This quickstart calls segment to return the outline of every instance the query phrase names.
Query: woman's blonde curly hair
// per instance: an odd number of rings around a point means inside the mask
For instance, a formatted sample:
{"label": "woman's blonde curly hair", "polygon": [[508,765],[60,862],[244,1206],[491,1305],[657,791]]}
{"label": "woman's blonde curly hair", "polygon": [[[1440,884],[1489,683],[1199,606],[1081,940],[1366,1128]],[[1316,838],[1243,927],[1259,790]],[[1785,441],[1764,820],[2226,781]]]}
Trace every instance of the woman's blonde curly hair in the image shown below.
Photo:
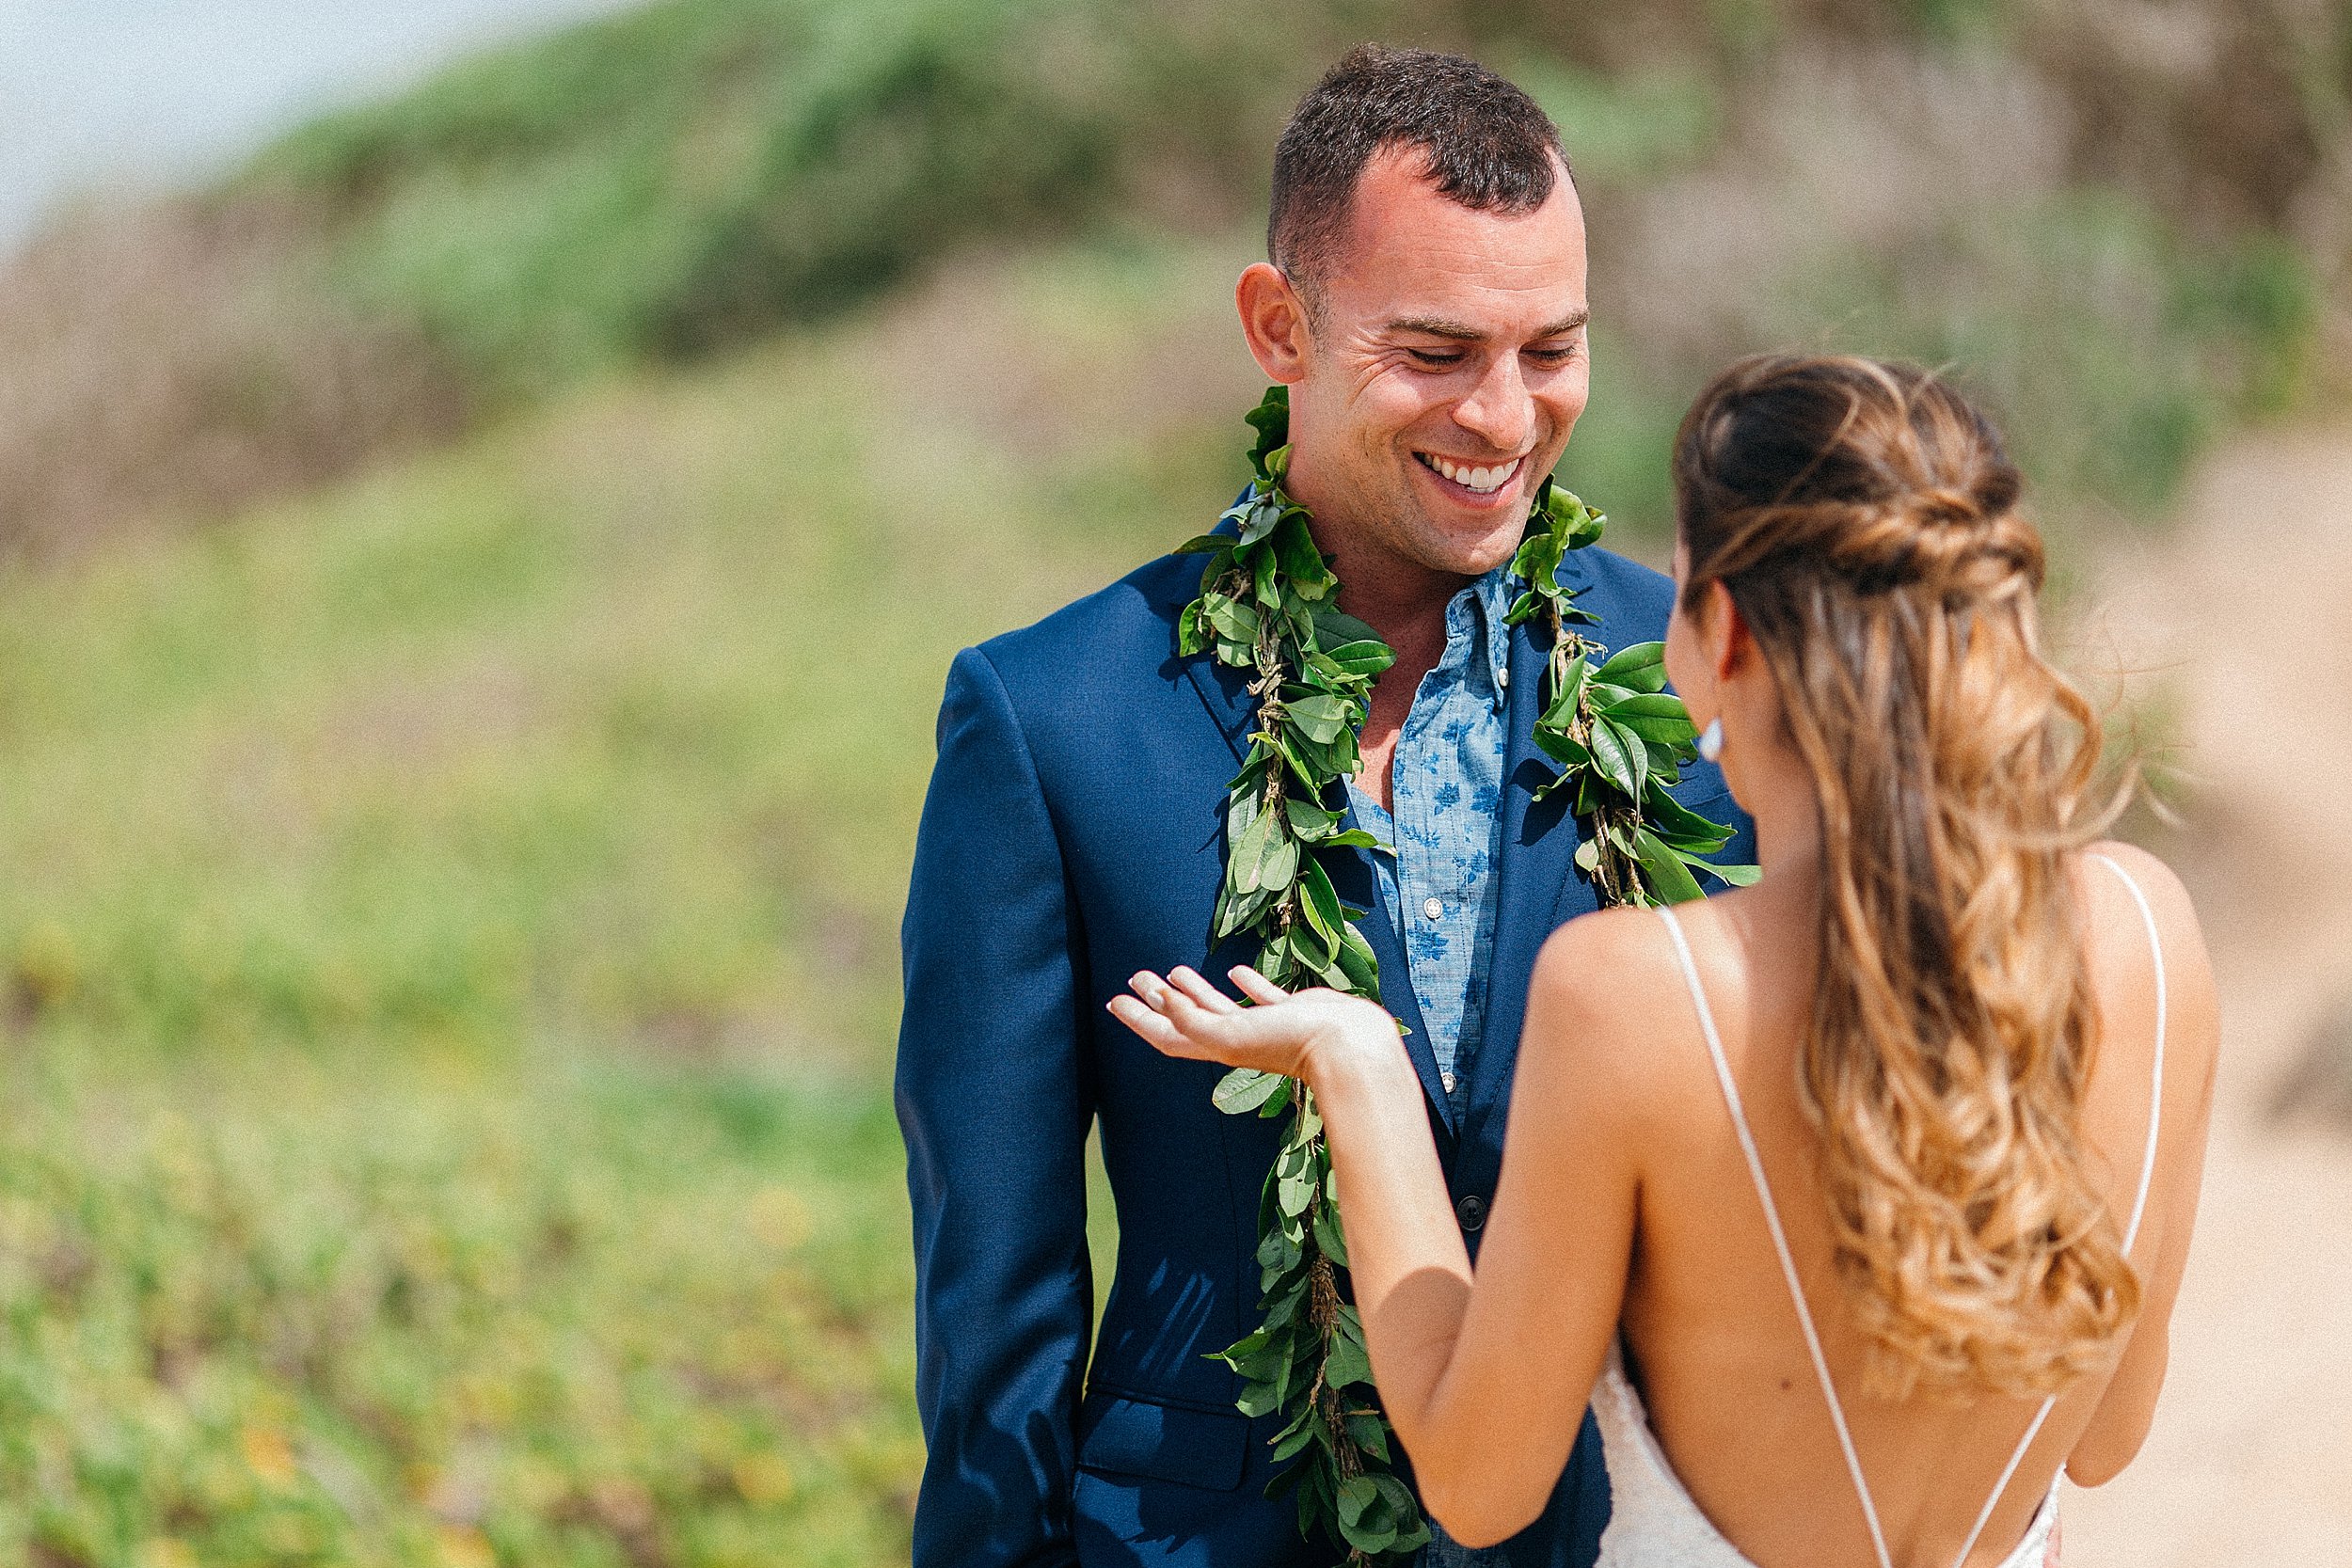
{"label": "woman's blonde curly hair", "polygon": [[1682,423],[1674,455],[1687,610],[1722,581],[1776,679],[1790,741],[1813,773],[1823,845],[1818,998],[1801,1061],[1801,1096],[1819,1139],[1838,1267],[1854,1317],[1872,1346],[1869,1386],[1898,1398],[1919,1386],[2047,1394],[2109,1364],[2137,1309],[2141,1287],[2089,1171],[2078,1119],[2098,1027],[2067,856],[2110,821],[2122,798],[2092,799],[2102,740],[2097,714],[2040,652],[2036,599],[2045,565],[2040,534],[2017,511],[2022,481],[1987,420],[1930,372],[1857,357],[1764,356],[1731,366],[1702,393]]}

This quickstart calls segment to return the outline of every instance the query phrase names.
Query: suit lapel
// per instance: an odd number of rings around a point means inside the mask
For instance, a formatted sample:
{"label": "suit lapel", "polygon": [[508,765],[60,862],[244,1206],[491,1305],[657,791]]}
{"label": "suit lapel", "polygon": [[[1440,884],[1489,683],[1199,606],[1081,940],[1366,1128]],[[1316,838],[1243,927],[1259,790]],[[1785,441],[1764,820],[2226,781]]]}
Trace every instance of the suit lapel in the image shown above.
{"label": "suit lapel", "polygon": [[[1559,925],[1597,906],[1592,888],[1574,864],[1581,837],[1565,791],[1538,803],[1534,794],[1556,776],[1559,768],[1534,745],[1533,728],[1541,712],[1548,641],[1540,616],[1516,628],[1511,646],[1509,722],[1496,870],[1497,918],[1488,971],[1484,1034],[1470,1070],[1471,1077],[1465,1116],[1465,1132],[1472,1132],[1507,1102],[1534,962],[1544,941]],[[1561,564],[1560,575],[1572,587],[1587,586],[1573,554]],[[1601,606],[1587,599],[1585,607],[1603,613]]]}
{"label": "suit lapel", "polygon": [[[1444,1093],[1429,1034],[1420,1010],[1394,920],[1381,903],[1372,850],[1350,849],[1325,853],[1323,863],[1342,901],[1366,912],[1358,923],[1377,962],[1382,1004],[1406,1026],[1405,1046],[1435,1115],[1449,1132],[1455,1126],[1448,1097]],[[1359,827],[1351,803],[1343,826]]]}
{"label": "suit lapel", "polygon": [[1248,737],[1255,726],[1255,711],[1244,672],[1218,662],[1213,654],[1204,652],[1184,659],[1186,673],[1232,752],[1236,771],[1248,752]]}
{"label": "suit lapel", "polygon": [[[1393,923],[1381,904],[1371,850],[1352,849],[1326,852],[1321,859],[1343,902],[1367,911],[1359,925],[1378,963],[1382,1004],[1406,1027],[1406,1047],[1435,1114],[1450,1132],[1455,1120],[1441,1084],[1432,1046],[1411,986],[1406,958]],[[1202,653],[1184,660],[1186,673],[1228,744],[1238,770],[1255,725],[1255,709],[1244,673],[1217,661],[1212,654]],[[1358,827],[1352,806],[1346,811],[1345,827]]]}

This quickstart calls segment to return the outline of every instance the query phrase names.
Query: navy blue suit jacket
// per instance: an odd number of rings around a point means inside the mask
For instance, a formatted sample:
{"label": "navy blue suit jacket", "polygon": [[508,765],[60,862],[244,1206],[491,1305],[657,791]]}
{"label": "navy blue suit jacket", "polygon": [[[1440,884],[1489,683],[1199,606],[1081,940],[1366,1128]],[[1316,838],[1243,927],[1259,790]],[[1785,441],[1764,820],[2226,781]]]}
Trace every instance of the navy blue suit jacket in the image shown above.
{"label": "navy blue suit jacket", "polygon": [[[914,1521],[914,1567],[1284,1568],[1330,1560],[1300,1539],[1293,1500],[1264,1498],[1275,1420],[1239,1415],[1237,1376],[1211,1356],[1254,1325],[1258,1200],[1283,1123],[1219,1114],[1209,1102],[1220,1068],[1162,1057],[1104,1010],[1136,970],[1189,964],[1215,977],[1251,955],[1245,942],[1207,945],[1225,855],[1222,808],[1252,721],[1242,677],[1209,656],[1178,657],[1175,620],[1198,590],[1202,560],[1170,555],[1033,626],[963,651],[950,669],[902,932],[906,1002],[898,1056],[897,1106],[908,1150],[917,1269],[917,1398],[930,1451]],[[1388,1006],[1407,1023],[1439,1153],[1470,1242],[1495,1189],[1529,974],[1547,934],[1597,902],[1572,863],[1579,833],[1563,797],[1531,800],[1554,770],[1530,743],[1545,657],[1530,626],[1514,633],[1489,1017],[1457,1114],[1447,1105],[1391,924],[1365,920]],[[1596,546],[1570,554],[1559,577],[1601,621],[1590,633],[1613,648],[1663,636],[1671,585],[1657,574]],[[1609,1499],[1590,1416],[1545,1518],[1513,1543],[1513,1562],[1581,1568],[1593,1560]],[[1119,1222],[1118,1260],[1099,1335],[1089,1336],[1093,1296],[1086,1235],[1085,1142],[1097,1121]],[[1715,769],[1698,765],[1677,792],[1689,805],[1744,830],[1727,853],[1751,860],[1753,847]],[[1326,857],[1341,895],[1359,908],[1376,906],[1371,862],[1345,850]]]}

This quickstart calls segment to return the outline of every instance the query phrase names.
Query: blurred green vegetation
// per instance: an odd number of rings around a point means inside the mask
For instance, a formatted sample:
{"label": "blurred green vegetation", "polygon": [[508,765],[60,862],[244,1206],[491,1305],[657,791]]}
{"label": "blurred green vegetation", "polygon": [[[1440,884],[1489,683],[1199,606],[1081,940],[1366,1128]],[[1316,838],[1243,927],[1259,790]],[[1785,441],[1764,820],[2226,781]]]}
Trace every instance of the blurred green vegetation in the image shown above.
{"label": "blurred green vegetation", "polygon": [[[40,1037],[192,1053],[257,1044],[502,1056],[550,1034],[717,1055],[744,1039],[873,1061],[896,1019],[896,927],[942,673],[955,649],[1101,583],[1216,509],[1232,445],[1183,425],[1025,464],[963,412],[940,416],[941,380],[906,384],[858,325],[796,337],[707,380],[611,386],[453,451],[208,532],[145,539],[68,573],[20,573],[0,593],[0,942],[19,1023]],[[1172,277],[1199,286],[1201,251],[1102,253],[1038,270],[993,296],[1002,334],[1031,356],[1089,351],[1102,320],[1059,315],[1073,294],[1138,325]],[[1168,453],[1202,453],[1214,478],[1166,483]]]}
{"label": "blurred green vegetation", "polygon": [[735,347],[781,325],[821,318],[901,284],[918,267],[982,236],[1057,234],[1108,208],[1142,160],[1217,162],[1245,152],[1219,100],[1265,108],[1269,76],[1295,77],[1288,60],[1247,51],[1242,7],[1196,7],[1190,14],[1061,0],[668,0],[465,64],[412,95],[309,125],[262,155],[246,178],[258,189],[297,192],[339,215],[334,276],[364,306],[424,322],[495,392],[535,391],[612,365]]}
{"label": "blurred green vegetation", "polygon": [[912,1259],[886,1067],[898,991],[895,935],[943,672],[955,648],[1090,589],[1212,515],[1243,468],[1230,434],[1179,419],[1061,429],[968,389],[1017,342],[1028,364],[1100,359],[1108,329],[1147,341],[1195,310],[1231,245],[1082,250],[989,274],[908,315],[799,332],[712,376],[609,383],[453,451],[202,533],[147,536],[78,565],[0,579],[0,1091],[16,1110],[0,1140],[0,1560],[107,1568],[262,1564],[880,1564],[901,1559],[921,1453],[912,1405]]}
{"label": "blurred green vegetation", "polygon": [[921,1438],[912,1417],[911,1284],[894,1124],[868,1086],[846,1092],[752,1076],[612,1068],[529,1085],[388,1063],[324,1071],[277,1063],[265,1074],[171,1071],[139,1082],[15,1065],[3,1076],[12,1111],[0,1136],[0,1557],[29,1564],[216,1565],[324,1563],[454,1568],[489,1564],[865,1565],[900,1558]]}

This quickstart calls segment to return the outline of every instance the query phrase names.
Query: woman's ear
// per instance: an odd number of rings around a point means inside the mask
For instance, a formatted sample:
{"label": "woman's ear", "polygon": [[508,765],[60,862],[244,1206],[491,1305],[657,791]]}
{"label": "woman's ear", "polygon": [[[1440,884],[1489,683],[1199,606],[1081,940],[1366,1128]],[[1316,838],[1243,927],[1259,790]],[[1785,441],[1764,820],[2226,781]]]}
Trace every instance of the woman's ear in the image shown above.
{"label": "woman's ear", "polygon": [[1702,628],[1705,644],[1718,681],[1728,682],[1751,664],[1758,655],[1752,633],[1726,586],[1720,579],[1708,586]]}
{"label": "woman's ear", "polygon": [[1278,268],[1263,261],[1247,267],[1236,284],[1236,303],[1248,350],[1266,377],[1277,384],[1291,385],[1305,377],[1310,350],[1306,307],[1292,280]]}

